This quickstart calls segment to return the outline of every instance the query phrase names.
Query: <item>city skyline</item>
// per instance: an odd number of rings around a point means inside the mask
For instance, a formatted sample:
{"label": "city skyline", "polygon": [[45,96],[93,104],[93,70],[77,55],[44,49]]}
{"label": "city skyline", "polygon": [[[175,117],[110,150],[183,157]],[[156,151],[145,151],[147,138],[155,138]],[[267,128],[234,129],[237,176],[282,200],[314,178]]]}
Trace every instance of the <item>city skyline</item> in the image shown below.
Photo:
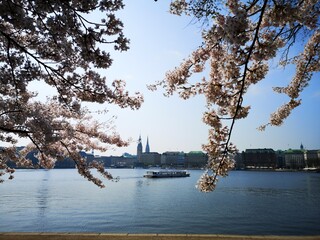
{"label": "city skyline", "polygon": [[[144,152],[141,140],[141,136],[139,136],[139,140],[137,146],[137,150],[136,154],[131,154],[127,153],[120,156],[105,156],[95,155],[94,152],[90,153],[80,152],[81,156],[89,163],[95,160],[101,163],[105,168],[147,168],[154,167],[184,169],[205,169],[207,165],[209,156],[205,152],[199,151],[181,152],[183,151],[168,151],[161,153],[155,152],[151,152],[148,139],[148,137]],[[320,163],[320,149],[316,150],[306,150],[301,142],[300,149],[276,150],[269,148],[247,149],[232,156],[234,163],[233,169],[239,170],[254,169],[283,169],[292,170],[319,171]],[[56,162],[54,168],[76,168],[76,163],[69,158],[64,159]],[[26,156],[34,164],[38,164],[37,151],[30,151]],[[8,166],[15,168],[20,168],[12,162]]]}
{"label": "city skyline", "polygon": [[[134,152],[124,152],[121,154],[116,156],[120,156],[128,154],[134,156],[138,155],[139,151],[141,155],[141,153],[160,153],[160,154],[168,152],[180,152],[184,153],[200,151],[204,153],[206,153],[202,150],[192,150],[185,152],[187,151],[178,150],[180,149],[169,151],[169,150],[162,152],[152,151],[150,150],[152,146],[149,142],[149,136],[146,137],[146,140],[144,144],[143,139],[143,138],[140,134],[136,145],[136,151]],[[260,150],[267,149],[271,149],[275,151],[279,151],[298,150],[316,150],[320,151],[320,149],[312,149],[306,148],[302,142],[301,143],[296,146],[297,147],[282,149],[276,149],[264,147],[254,147],[246,148],[240,151],[239,152],[239,153],[243,152],[247,150],[254,150],[258,149]]]}
{"label": "city skyline", "polygon": [[[105,115],[94,114],[94,118],[102,122],[107,121],[114,116],[118,116],[114,121],[116,131],[125,139],[131,139],[131,143],[128,147],[111,149],[99,155],[120,155],[125,152],[132,153],[136,152],[137,135],[149,136],[152,151],[158,152],[171,151],[202,151],[202,144],[207,143],[208,127],[202,121],[202,115],[205,110],[206,101],[202,96],[197,96],[185,101],[175,95],[169,98],[164,97],[161,90],[154,92],[149,91],[146,86],[162,80],[165,75],[166,71],[174,69],[185,58],[201,44],[201,23],[194,23],[191,18],[175,16],[168,13],[169,4],[163,1],[158,2],[143,0],[136,2],[125,0],[125,9],[116,14],[124,23],[124,32],[131,42],[128,52],[116,53],[110,52],[114,60],[110,69],[106,70],[104,74],[109,82],[115,79],[124,79],[127,83],[127,89],[132,93],[139,91],[143,93],[145,101],[140,109],[136,111],[125,109],[110,105],[86,104],[92,112],[106,108],[109,112]],[[240,151],[249,148],[256,148],[263,147],[277,149],[299,148],[301,141],[307,149],[320,149],[320,128],[318,123],[320,116],[320,90],[319,73],[315,75],[309,86],[302,95],[302,103],[288,118],[281,127],[269,127],[263,133],[255,129],[268,121],[270,114],[283,104],[288,99],[284,96],[273,92],[272,87],[286,85],[292,76],[293,69],[288,68],[284,70],[271,64],[270,71],[265,80],[249,89],[244,98],[244,104],[252,105],[248,118],[237,121],[231,139]],[[38,83],[32,87],[39,93],[39,97],[45,98],[51,92],[43,84]],[[93,18],[100,19],[102,15],[96,14]],[[27,141],[23,140],[18,144],[25,145]],[[200,74],[195,77],[202,78],[206,74]],[[110,51],[107,46],[105,50]]]}

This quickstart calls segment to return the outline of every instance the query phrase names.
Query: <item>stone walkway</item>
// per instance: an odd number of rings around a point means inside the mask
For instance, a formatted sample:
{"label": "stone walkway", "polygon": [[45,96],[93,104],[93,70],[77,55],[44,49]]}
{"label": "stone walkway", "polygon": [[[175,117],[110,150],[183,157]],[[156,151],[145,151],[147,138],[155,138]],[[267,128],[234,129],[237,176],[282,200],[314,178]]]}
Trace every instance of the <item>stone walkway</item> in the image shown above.
{"label": "stone walkway", "polygon": [[260,236],[238,235],[214,235],[182,234],[120,234],[86,233],[0,233],[0,240],[43,240],[41,239],[50,240],[185,240],[183,239],[190,240],[320,240],[320,236]]}

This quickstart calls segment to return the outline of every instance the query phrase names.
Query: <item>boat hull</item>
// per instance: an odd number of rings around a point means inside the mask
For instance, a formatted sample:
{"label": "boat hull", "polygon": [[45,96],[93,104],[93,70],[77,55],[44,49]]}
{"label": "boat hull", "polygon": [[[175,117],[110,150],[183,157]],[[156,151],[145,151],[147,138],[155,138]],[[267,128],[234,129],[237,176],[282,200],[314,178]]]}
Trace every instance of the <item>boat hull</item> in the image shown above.
{"label": "boat hull", "polygon": [[191,174],[185,171],[147,171],[147,172],[144,176],[144,177],[149,178],[170,178],[185,177],[189,177],[190,175]]}

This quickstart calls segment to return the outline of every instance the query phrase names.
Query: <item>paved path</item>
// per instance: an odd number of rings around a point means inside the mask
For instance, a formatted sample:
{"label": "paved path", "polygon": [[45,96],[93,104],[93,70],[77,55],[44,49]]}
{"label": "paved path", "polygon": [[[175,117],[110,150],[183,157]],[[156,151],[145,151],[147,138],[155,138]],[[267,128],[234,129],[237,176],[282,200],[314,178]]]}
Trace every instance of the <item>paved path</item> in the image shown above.
{"label": "paved path", "polygon": [[186,239],[187,240],[320,240],[320,236],[260,236],[238,235],[214,235],[182,234],[120,234],[86,233],[0,233],[0,240],[61,240],[182,240]]}

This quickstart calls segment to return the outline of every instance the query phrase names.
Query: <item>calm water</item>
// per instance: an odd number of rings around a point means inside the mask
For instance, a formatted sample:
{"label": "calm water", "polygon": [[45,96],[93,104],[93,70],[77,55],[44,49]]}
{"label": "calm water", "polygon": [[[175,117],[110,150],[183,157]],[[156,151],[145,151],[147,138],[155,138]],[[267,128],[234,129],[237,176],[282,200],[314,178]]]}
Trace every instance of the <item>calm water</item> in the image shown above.
{"label": "calm water", "polygon": [[314,173],[290,172],[261,172],[233,171],[228,178],[220,180],[218,187],[215,192],[206,194],[198,192],[194,186],[202,171],[191,171],[191,177],[174,179],[146,179],[142,177],[145,170],[130,170],[126,169],[116,170],[111,170],[114,176],[120,176],[120,182],[115,183],[106,181],[107,188],[101,189],[86,181],[73,170],[69,169],[59,170],[19,170],[15,175],[15,179],[0,185],[0,232],[20,231],[25,232],[35,231],[56,232],[96,232],[119,233],[201,233],[224,234],[257,234],[280,235],[320,235],[320,174]]}

